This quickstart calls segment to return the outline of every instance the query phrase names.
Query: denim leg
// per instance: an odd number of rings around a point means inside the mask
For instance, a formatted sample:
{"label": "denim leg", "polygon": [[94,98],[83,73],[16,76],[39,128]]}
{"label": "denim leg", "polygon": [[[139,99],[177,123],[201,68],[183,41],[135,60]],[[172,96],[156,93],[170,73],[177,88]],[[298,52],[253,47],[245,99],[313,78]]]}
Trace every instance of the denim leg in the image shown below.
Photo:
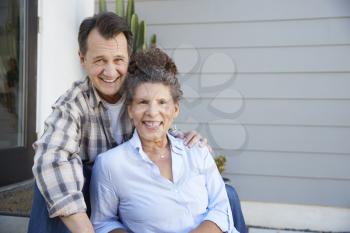
{"label": "denim leg", "polygon": [[237,231],[238,231],[241,233],[248,233],[244,218],[241,208],[240,201],[237,193],[235,189],[231,186],[227,184],[225,184],[228,197],[232,212],[233,219],[234,221],[234,225]]}
{"label": "denim leg", "polygon": [[91,213],[90,194],[90,190],[89,189],[91,177],[92,171],[92,165],[84,165],[83,168],[84,181],[84,185],[82,190],[84,197],[85,202],[87,207],[86,214],[87,212],[88,217],[90,217]]}
{"label": "denim leg", "polygon": [[34,188],[33,199],[31,212],[30,219],[28,227],[28,233],[71,233],[63,223],[59,217],[51,218],[49,218],[48,212],[47,210],[45,201],[36,184],[35,183]]}

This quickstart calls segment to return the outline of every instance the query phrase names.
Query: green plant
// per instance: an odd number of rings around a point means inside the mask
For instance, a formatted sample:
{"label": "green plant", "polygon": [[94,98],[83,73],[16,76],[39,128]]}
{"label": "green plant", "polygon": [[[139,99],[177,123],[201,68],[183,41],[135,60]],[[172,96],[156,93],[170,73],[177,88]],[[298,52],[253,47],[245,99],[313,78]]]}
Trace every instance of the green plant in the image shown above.
{"label": "green plant", "polygon": [[124,10],[124,0],[116,0],[115,12],[118,16],[125,17]]}
{"label": "green plant", "polygon": [[[127,5],[125,10],[124,1],[125,0],[115,0],[115,13],[119,16],[125,18],[129,25],[133,34],[133,51],[134,53],[139,50],[142,50],[148,47],[146,41],[146,24],[143,20],[139,21],[137,14],[135,12],[135,5],[134,0],[128,0]],[[102,12],[108,11],[107,10],[106,0],[99,0],[99,11]],[[156,47],[157,40],[155,35],[154,33],[151,37],[149,44],[149,47]]]}
{"label": "green plant", "polygon": [[214,158],[217,167],[220,173],[220,174],[224,171],[225,167],[226,159],[224,155],[220,155],[220,156],[215,157],[215,160]]}
{"label": "green plant", "polygon": [[99,0],[99,12],[105,12],[107,10],[106,1],[107,0]]}

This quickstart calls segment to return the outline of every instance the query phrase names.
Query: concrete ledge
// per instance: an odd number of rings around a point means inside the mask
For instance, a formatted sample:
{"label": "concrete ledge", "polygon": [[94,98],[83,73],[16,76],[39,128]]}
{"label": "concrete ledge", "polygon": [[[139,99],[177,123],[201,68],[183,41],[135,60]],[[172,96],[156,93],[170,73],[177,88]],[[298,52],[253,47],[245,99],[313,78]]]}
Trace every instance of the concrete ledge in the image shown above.
{"label": "concrete ledge", "polygon": [[341,208],[318,206],[284,204],[255,202],[247,202],[243,201],[241,203],[246,222],[249,226],[253,226],[282,229],[290,229],[306,231],[337,232],[350,232],[350,208]]}
{"label": "concrete ledge", "polygon": [[26,233],[29,221],[29,218],[22,217],[4,216],[0,215],[0,233]]}
{"label": "concrete ledge", "polygon": [[34,180],[32,179],[30,180],[6,186],[0,188],[0,214],[4,215],[21,216],[29,216],[30,211],[32,203],[32,199],[33,191]]}
{"label": "concrete ledge", "polygon": [[31,180],[28,180],[20,182],[5,186],[1,187],[0,188],[0,192],[4,192],[11,191],[15,189],[22,188],[20,187],[25,187],[29,185],[33,185],[34,183],[34,179],[29,179]]}

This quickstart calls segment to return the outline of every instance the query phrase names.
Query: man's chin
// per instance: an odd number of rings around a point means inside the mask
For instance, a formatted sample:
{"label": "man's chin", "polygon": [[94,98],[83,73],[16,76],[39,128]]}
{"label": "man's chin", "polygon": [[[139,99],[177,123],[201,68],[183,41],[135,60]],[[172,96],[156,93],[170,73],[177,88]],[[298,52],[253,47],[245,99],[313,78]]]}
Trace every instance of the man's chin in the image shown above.
{"label": "man's chin", "polygon": [[109,103],[117,103],[115,102],[119,101],[120,97],[121,97],[118,93],[118,91],[103,91],[105,92],[98,91],[98,93],[101,98]]}

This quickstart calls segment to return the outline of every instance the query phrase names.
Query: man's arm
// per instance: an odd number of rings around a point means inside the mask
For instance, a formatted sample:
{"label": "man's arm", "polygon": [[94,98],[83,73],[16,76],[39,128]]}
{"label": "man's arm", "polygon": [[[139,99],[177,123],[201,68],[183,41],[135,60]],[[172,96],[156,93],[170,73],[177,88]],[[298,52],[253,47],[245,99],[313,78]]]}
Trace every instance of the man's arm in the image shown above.
{"label": "man's arm", "polygon": [[55,108],[48,118],[45,123],[45,131],[43,135],[34,145],[36,152],[34,159],[33,173],[35,177],[37,185],[45,200],[48,207],[49,217],[68,216],[77,213],[85,212],[86,208],[85,202],[81,191],[84,183],[84,178],[82,168],[82,162],[79,156],[80,136],[80,121],[76,119],[70,114],[69,110]]}
{"label": "man's arm", "polygon": [[64,217],[61,217],[61,219],[70,231],[72,233],[94,233],[94,230],[92,225],[86,213],[77,213],[72,215]]}

